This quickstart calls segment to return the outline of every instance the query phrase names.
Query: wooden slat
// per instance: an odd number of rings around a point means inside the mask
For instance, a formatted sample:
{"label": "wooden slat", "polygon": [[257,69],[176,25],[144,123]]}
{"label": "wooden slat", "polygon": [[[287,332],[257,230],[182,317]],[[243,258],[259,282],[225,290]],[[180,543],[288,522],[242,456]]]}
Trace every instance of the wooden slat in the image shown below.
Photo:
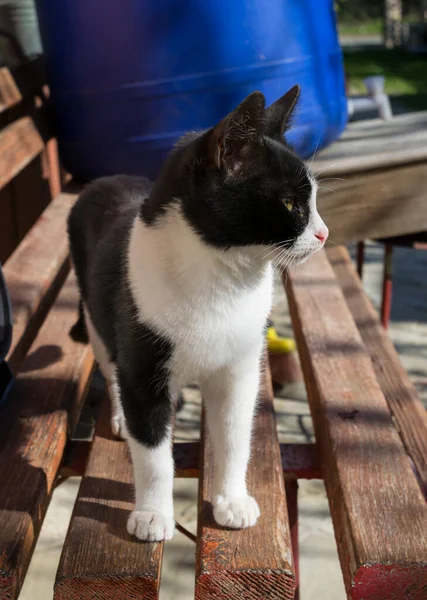
{"label": "wooden slat", "polygon": [[0,133],[0,154],[2,166],[0,173],[0,190],[9,182],[44,149],[43,141],[30,117],[24,117],[6,127]]}
{"label": "wooden slat", "polygon": [[134,502],[133,475],[126,444],[112,436],[111,432],[108,402],[105,402],[99,419],[85,476],[82,481],[59,565],[54,596],[55,600],[91,600],[95,598],[106,600],[157,599],[160,577],[163,543],[141,543],[127,533],[126,522]]}
{"label": "wooden slat", "polygon": [[0,262],[4,262],[11,254],[17,245],[18,241],[18,236],[14,216],[14,210],[12,190],[10,185],[0,190],[0,213],[1,217],[0,222]]}
{"label": "wooden slat", "polygon": [[16,84],[12,75],[7,67],[2,67],[0,70],[0,113],[17,104],[23,99],[17,85]]}
{"label": "wooden slat", "polygon": [[4,265],[4,273],[11,299],[13,319],[13,337],[8,359],[11,368],[16,372],[63,282],[69,270],[69,252],[66,231],[66,218],[76,196],[72,194],[62,194],[55,198]]}
{"label": "wooden slat", "polygon": [[339,140],[318,154],[313,162],[313,168],[315,172],[322,171],[322,176],[326,177],[359,172],[364,174],[369,170],[392,167],[427,160],[427,111],[423,111],[395,116],[392,120],[386,121],[379,119],[373,119],[357,121],[349,124]]}
{"label": "wooden slat", "polygon": [[291,542],[288,519],[281,459],[272,400],[271,380],[268,373],[263,379],[252,444],[252,457],[248,473],[249,491],[253,493],[260,506],[261,516],[257,524],[252,528],[241,530],[230,530],[218,527],[213,520],[211,503],[212,497],[212,452],[207,431],[203,435],[204,440],[199,493],[199,516],[196,575],[196,600],[228,600],[246,598],[263,600],[268,599],[292,599],[295,582],[292,566]]}
{"label": "wooden slat", "polygon": [[382,326],[374,307],[365,293],[359,277],[356,272],[346,248],[338,246],[328,250],[328,256],[340,284],[349,307],[366,348],[371,358],[377,379],[385,396],[406,449],[413,461],[424,493],[427,498],[427,412],[420,400],[416,390],[402,364],[391,340]]}
{"label": "wooden slat", "polygon": [[19,241],[23,239],[50,203],[52,198],[50,191],[48,182],[42,177],[41,172],[42,165],[41,160],[42,154],[38,156],[18,174],[10,185],[13,191],[13,195],[14,215],[18,233]]}
{"label": "wooden slat", "polygon": [[67,438],[67,430],[72,430],[77,421],[91,375],[94,361],[90,347],[73,342],[67,333],[75,320],[78,295],[74,276],[70,275],[57,299],[23,363],[10,397],[0,414],[0,471],[1,475],[0,500],[0,600],[9,600],[17,598],[50,497]]}
{"label": "wooden slat", "polygon": [[320,450],[317,444],[311,443],[298,443],[294,444],[280,444],[281,457],[283,473],[287,479],[323,479],[323,470]]}
{"label": "wooden slat", "polygon": [[[282,467],[284,475],[289,479],[323,479],[323,474],[319,450],[316,444],[310,443],[302,444],[280,444]],[[200,442],[193,442],[178,442],[173,445],[173,452],[176,478],[199,478],[200,452]],[[77,440],[69,442],[60,473],[61,477],[78,476],[84,476],[88,459],[91,448],[91,443],[85,440]]]}
{"label": "wooden slat", "polygon": [[308,263],[293,270],[286,280],[292,318],[304,373],[317,440],[323,455],[325,480],[347,594],[352,600],[421,600],[425,597],[427,582],[427,507],[400,438],[394,427],[388,406],[377,381],[370,360],[336,278],[324,252],[319,252]]}
{"label": "wooden slat", "polygon": [[[425,162],[386,168],[361,174],[343,174],[342,179],[326,181],[324,185],[320,182],[318,202],[319,211],[329,228],[331,241],[338,244],[367,239],[374,239],[412,233],[427,230],[427,160]],[[319,180],[324,177],[323,172]]]}

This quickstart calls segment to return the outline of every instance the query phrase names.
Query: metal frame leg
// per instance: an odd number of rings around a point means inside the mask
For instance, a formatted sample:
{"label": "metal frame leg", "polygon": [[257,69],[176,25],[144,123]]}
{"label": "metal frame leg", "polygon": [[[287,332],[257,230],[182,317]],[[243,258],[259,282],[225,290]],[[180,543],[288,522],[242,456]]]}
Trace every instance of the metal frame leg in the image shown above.
{"label": "metal frame leg", "polygon": [[388,328],[391,313],[392,297],[392,268],[393,246],[390,244],[386,244],[384,250],[384,260],[383,283],[382,294],[381,317],[381,321],[384,328]]}
{"label": "metal frame leg", "polygon": [[365,247],[365,243],[364,241],[360,241],[357,245],[357,272],[360,278],[361,280],[363,276],[364,255]]}

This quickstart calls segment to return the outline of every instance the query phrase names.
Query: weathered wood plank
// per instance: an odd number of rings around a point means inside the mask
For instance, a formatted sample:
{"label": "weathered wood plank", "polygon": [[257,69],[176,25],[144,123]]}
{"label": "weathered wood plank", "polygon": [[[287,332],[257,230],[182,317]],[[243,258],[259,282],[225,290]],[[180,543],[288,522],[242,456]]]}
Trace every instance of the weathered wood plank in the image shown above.
{"label": "weathered wood plank", "polygon": [[[280,444],[280,449],[283,473],[289,479],[323,479],[323,473],[319,449],[315,443],[302,443],[300,444]],[[200,444],[197,440],[193,442],[180,442],[174,443],[173,452],[176,478],[199,478]],[[84,440],[74,440],[67,445],[67,451],[60,472],[61,477],[78,476],[84,476],[88,459],[91,448],[91,443]]]}
{"label": "weathered wood plank", "polygon": [[133,477],[131,464],[126,443],[113,437],[111,432],[108,401],[104,403],[98,422],[85,476],[82,481],[58,569],[54,596],[55,600],[92,600],[93,598],[131,600],[138,598],[153,600],[158,598],[163,543],[141,543],[127,533],[126,522],[134,502]]}
{"label": "weathered wood plank", "polygon": [[10,71],[8,67],[2,67],[0,70],[0,113],[17,104],[22,100],[21,94]]}
{"label": "weathered wood plank", "polygon": [[319,211],[329,228],[331,241],[339,244],[362,240],[389,237],[427,230],[427,162],[386,168],[361,174],[343,175],[344,180],[333,180],[325,182],[324,187],[320,184],[318,201]]}
{"label": "weathered wood plank", "polygon": [[371,358],[376,376],[394,418],[405,447],[415,466],[424,493],[427,498],[427,413],[419,398],[416,390],[402,364],[391,340],[382,326],[374,307],[365,293],[361,282],[354,268],[346,248],[337,246],[328,250],[328,256],[366,348]]}
{"label": "weathered wood plank", "polygon": [[0,171],[0,190],[9,182],[28,164],[43,150],[44,144],[31,118],[24,117],[6,127],[0,132],[0,154],[2,162],[2,167]]}
{"label": "weathered wood plank", "polygon": [[302,363],[317,440],[322,451],[325,479],[340,559],[348,596],[354,600],[421,600],[425,597],[427,582],[427,507],[400,438],[394,427],[388,406],[377,381],[370,360],[336,278],[324,252],[319,252],[307,263],[289,273],[286,284],[294,328]]}
{"label": "weathered wood plank", "polygon": [[0,500],[0,600],[9,600],[17,598],[50,497],[67,438],[67,430],[73,428],[77,420],[91,376],[94,360],[90,347],[74,343],[67,334],[75,319],[78,294],[74,276],[70,275],[33,344],[27,357],[22,366],[7,403],[0,412],[0,471],[1,475]]}
{"label": "weathered wood plank", "polygon": [[4,263],[16,247],[18,242],[18,236],[14,216],[14,210],[12,190],[10,185],[0,190],[0,213],[1,217],[0,224],[0,262]]}
{"label": "weathered wood plank", "polygon": [[427,111],[423,111],[395,116],[390,122],[379,119],[371,119],[350,123],[339,139],[333,144],[316,155],[313,165],[314,172],[322,172],[323,177],[333,176],[358,172],[364,174],[372,169],[388,168],[427,160]]}
{"label": "weathered wood plank", "polygon": [[66,219],[69,211],[76,198],[75,194],[62,194],[54,199],[4,265],[4,274],[11,297],[13,320],[13,337],[8,359],[11,369],[16,372],[61,286],[69,270],[69,252],[66,231]]}
{"label": "weathered wood plank", "polygon": [[255,496],[260,506],[261,516],[255,527],[243,530],[228,530],[218,527],[213,520],[211,503],[212,485],[212,453],[207,431],[203,436],[204,440],[199,492],[199,524],[197,550],[196,583],[196,600],[228,600],[245,598],[268,600],[294,598],[295,580],[292,565],[291,542],[281,460],[272,401],[271,381],[269,375],[264,376],[253,436],[252,455],[248,473],[248,488]]}
{"label": "weathered wood plank", "polygon": [[22,240],[46,209],[51,201],[52,197],[50,193],[48,182],[41,176],[41,161],[42,153],[31,161],[13,180],[10,185],[13,191],[13,198],[14,214],[18,235],[19,241],[23,241]]}

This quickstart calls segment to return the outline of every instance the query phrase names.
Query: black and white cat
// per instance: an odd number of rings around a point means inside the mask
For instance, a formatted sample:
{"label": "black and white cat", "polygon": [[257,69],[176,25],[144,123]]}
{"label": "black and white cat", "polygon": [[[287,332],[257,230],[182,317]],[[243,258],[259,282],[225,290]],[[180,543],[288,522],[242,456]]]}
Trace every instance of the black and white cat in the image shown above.
{"label": "black and white cat", "polygon": [[303,260],[322,247],[329,233],[316,208],[316,181],[307,168],[286,144],[283,137],[299,94],[298,85],[265,110],[264,95],[254,91],[235,110],[210,131],[185,136],[172,151],[157,181],[152,185],[147,179],[119,176],[101,179],[86,187],[69,216],[69,235],[73,261],[79,282],[86,325],[97,360],[107,380],[113,407],[113,431],[129,441],[135,474],[136,502],[128,522],[128,531],[143,540],[171,539],[174,529],[172,488],[174,468],[171,451],[171,424],[174,400],[187,382],[199,382],[206,407],[206,417],[214,452],[214,517],[219,525],[238,528],[253,526],[260,514],[257,503],[247,490],[246,473],[250,450],[251,430],[259,383],[260,359],[264,346],[265,326],[272,302],[272,259],[284,266]]}

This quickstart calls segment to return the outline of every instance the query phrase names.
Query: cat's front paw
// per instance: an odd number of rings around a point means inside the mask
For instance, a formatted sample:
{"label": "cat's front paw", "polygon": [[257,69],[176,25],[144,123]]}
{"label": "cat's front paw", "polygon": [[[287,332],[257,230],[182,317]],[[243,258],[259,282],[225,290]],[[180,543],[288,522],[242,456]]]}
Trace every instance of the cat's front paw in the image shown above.
{"label": "cat's front paw", "polygon": [[173,517],[164,515],[163,513],[150,510],[135,510],[131,514],[128,520],[127,529],[129,534],[136,536],[140,540],[153,542],[156,541],[170,540],[173,536],[175,527],[175,523]]}
{"label": "cat's front paw", "polygon": [[237,529],[251,527],[256,523],[260,513],[258,505],[255,499],[248,495],[235,498],[228,498],[220,495],[215,498],[213,505],[213,512],[215,521],[222,526]]}
{"label": "cat's front paw", "polygon": [[121,439],[126,439],[125,422],[123,413],[117,413],[112,416],[111,420],[111,424],[113,435]]}

